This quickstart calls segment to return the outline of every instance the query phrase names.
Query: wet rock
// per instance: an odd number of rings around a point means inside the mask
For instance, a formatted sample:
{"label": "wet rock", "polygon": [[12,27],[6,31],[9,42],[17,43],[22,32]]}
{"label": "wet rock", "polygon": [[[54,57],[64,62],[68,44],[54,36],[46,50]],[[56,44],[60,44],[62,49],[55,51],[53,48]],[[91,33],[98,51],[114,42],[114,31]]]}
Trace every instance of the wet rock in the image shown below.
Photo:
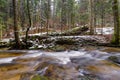
{"label": "wet rock", "polygon": [[107,60],[109,60],[116,63],[120,64],[120,56],[111,56],[107,58],[109,59]]}
{"label": "wet rock", "polygon": [[90,74],[89,75],[81,76],[76,80],[103,80],[98,77],[94,75]]}
{"label": "wet rock", "polygon": [[90,65],[94,62],[95,62],[95,60],[88,57],[77,57],[75,58],[70,58],[71,62],[75,64],[76,66],[77,64],[77,69],[81,68],[85,68],[83,67]]}
{"label": "wet rock", "polygon": [[112,53],[115,52],[116,53],[120,52],[120,48],[110,47],[107,47],[101,51]]}
{"label": "wet rock", "polygon": [[31,80],[51,80],[47,78],[48,77],[36,75],[34,76],[33,77]]}
{"label": "wet rock", "polygon": [[75,46],[71,46],[70,49],[71,50],[78,51],[81,47],[82,45],[77,46],[76,44]]}
{"label": "wet rock", "polygon": [[5,58],[10,57],[14,57],[23,55],[24,53],[15,52],[15,53],[10,52],[6,52],[2,53],[4,52],[0,52],[0,58]]}
{"label": "wet rock", "polygon": [[[39,71],[43,70],[44,69],[45,72],[43,72],[45,73],[41,75],[44,76],[48,78],[50,80],[76,80],[73,78],[77,78],[79,74],[77,70],[73,67],[68,66],[64,65],[54,64],[46,62],[41,64],[40,64],[36,70]],[[46,69],[43,68],[47,67]]]}
{"label": "wet rock", "polygon": [[32,72],[31,73],[29,72],[27,73],[23,73],[20,78],[20,80],[49,80],[47,77],[39,75],[39,74]]}
{"label": "wet rock", "polygon": [[[22,74],[21,75],[20,80],[31,80],[31,76],[34,74],[28,73],[24,73]],[[33,78],[33,80],[34,80],[34,79]],[[37,79],[36,78],[36,80],[37,80]]]}
{"label": "wet rock", "polygon": [[11,63],[7,63],[5,64],[1,64],[0,67],[0,72],[4,72],[11,71],[19,69],[22,71],[23,71],[28,67],[25,65],[15,63],[9,64]]}

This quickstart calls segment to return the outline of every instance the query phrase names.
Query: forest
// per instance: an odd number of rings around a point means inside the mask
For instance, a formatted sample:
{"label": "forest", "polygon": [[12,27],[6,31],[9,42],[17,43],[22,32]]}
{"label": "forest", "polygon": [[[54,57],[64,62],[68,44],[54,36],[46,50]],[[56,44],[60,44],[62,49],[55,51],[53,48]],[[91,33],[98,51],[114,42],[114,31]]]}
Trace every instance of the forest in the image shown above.
{"label": "forest", "polygon": [[120,71],[120,0],[0,0],[0,80],[120,80],[120,75],[119,77]]}

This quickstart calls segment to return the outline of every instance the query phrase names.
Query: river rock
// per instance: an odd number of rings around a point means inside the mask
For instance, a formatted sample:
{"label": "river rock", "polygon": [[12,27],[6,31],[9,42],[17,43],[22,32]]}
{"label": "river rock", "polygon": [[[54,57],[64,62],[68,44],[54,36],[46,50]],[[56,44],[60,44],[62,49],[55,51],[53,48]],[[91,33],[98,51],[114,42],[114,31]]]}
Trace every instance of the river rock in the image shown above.
{"label": "river rock", "polygon": [[33,76],[31,80],[49,80],[47,77],[38,75],[34,75],[36,76]]}
{"label": "river rock", "polygon": [[109,60],[116,63],[120,64],[120,56],[111,56],[107,58],[109,59],[107,60]]}

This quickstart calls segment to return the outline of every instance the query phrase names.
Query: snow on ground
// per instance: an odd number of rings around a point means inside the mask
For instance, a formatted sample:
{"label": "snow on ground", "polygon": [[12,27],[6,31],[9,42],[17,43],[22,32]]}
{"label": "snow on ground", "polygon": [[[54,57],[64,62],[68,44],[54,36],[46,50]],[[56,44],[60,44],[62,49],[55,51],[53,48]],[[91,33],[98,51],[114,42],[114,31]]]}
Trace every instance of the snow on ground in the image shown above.
{"label": "snow on ground", "polygon": [[[106,27],[104,28],[96,28],[96,33],[99,34],[103,33],[103,35],[107,35],[115,33],[114,32],[114,28],[112,27]],[[46,32],[42,33],[29,34],[29,36],[38,36],[43,35],[48,33]],[[0,42],[9,42],[10,39],[14,39],[12,38],[7,38],[5,39],[4,39]],[[91,36],[80,36],[83,37],[89,38]],[[20,38],[25,37],[25,35],[21,36],[20,37]],[[55,33],[54,31],[53,33]],[[74,37],[75,37],[75,36],[74,35]]]}
{"label": "snow on ground", "polygon": [[[45,33],[41,33],[29,34],[29,36],[38,36],[46,34],[48,32],[43,32]],[[1,42],[8,42],[14,38],[5,38],[4,40],[3,38]],[[25,37],[25,35],[21,35],[23,36],[20,36],[20,38]]]}
{"label": "snow on ground", "polygon": [[114,32],[114,28],[112,27],[106,27],[104,28],[96,28],[97,35],[98,34],[104,33],[102,34],[104,35],[113,34]]}
{"label": "snow on ground", "polygon": [[38,36],[47,34],[47,32],[43,32],[45,33],[41,33],[29,34],[29,36]]}

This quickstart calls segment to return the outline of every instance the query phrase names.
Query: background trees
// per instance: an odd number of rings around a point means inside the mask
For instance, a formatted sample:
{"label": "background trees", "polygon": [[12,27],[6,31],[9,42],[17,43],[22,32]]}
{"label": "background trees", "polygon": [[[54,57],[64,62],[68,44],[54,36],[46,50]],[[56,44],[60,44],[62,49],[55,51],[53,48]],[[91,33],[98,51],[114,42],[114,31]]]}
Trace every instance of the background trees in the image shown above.
{"label": "background trees", "polygon": [[[87,25],[90,29],[90,34],[96,34],[96,28],[111,27],[116,26],[119,24],[118,19],[115,18],[119,18],[119,8],[118,10],[119,5],[116,6],[116,1],[110,0],[16,0],[16,22],[18,23],[14,25],[18,25],[18,29],[21,35],[46,32],[48,35],[50,31],[51,32],[55,32],[62,31],[60,32],[76,27],[80,26],[79,27]],[[12,13],[15,13],[13,10],[14,9],[13,0],[0,0],[0,29],[1,33],[3,32],[2,38],[3,37],[8,37],[12,35],[9,33],[13,33],[13,29],[14,23],[13,25],[14,19],[14,14]],[[117,42],[119,41],[118,38],[119,34],[118,27],[117,28],[115,27],[115,41],[118,40]],[[103,34],[103,32],[101,29],[101,34]],[[28,7],[28,2],[29,4],[29,10]],[[7,33],[4,32],[7,31]],[[29,26],[29,31],[28,29]],[[118,1],[117,3],[119,3]],[[114,24],[115,21],[115,25]]]}

